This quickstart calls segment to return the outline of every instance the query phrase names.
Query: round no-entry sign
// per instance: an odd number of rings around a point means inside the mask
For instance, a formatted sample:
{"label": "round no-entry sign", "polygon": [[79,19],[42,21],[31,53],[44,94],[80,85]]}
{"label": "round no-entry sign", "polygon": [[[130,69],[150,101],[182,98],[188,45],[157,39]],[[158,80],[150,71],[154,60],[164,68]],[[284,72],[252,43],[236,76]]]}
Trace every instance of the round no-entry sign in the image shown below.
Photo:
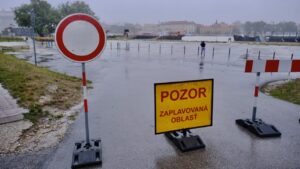
{"label": "round no-entry sign", "polygon": [[92,60],[99,56],[103,50],[105,46],[106,41],[106,37],[105,32],[100,23],[93,17],[89,15],[80,13],[76,13],[68,16],[61,20],[56,29],[55,35],[55,39],[56,45],[63,56],[64,56],[72,61],[79,62],[87,62]]}

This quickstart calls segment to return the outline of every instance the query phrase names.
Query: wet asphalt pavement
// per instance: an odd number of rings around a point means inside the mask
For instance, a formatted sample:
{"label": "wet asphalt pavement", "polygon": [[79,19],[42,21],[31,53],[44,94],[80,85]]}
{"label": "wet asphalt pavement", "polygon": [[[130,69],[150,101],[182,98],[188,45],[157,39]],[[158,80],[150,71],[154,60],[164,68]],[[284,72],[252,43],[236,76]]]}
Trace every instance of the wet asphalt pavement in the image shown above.
{"label": "wet asphalt pavement", "polygon": [[[252,114],[253,92],[255,81],[255,74],[244,74],[244,57],[247,47],[251,58],[256,58],[260,49],[262,59],[271,58],[276,50],[276,57],[289,59],[292,52],[296,60],[300,58],[300,47],[270,46],[262,46],[239,44],[207,44],[206,55],[203,61],[204,65],[201,70],[199,64],[202,58],[197,55],[197,43],[162,42],[130,41],[130,51],[124,50],[125,43],[121,42],[121,49],[117,51],[116,46],[117,41],[108,41],[105,52],[100,58],[86,65],[88,79],[93,80],[93,89],[89,91],[88,98],[89,102],[90,138],[101,138],[103,151],[103,164],[101,168],[108,169],[176,169],[187,168],[191,169],[206,168],[232,168],[271,169],[275,168],[286,169],[300,169],[300,125],[298,121],[300,117],[300,106],[276,99],[261,93],[258,99],[258,110],[257,117],[262,119],[266,122],[274,125],[283,133],[280,138],[260,139],[234,123],[236,119],[245,118],[250,118]],[[163,135],[154,135],[154,83],[164,82],[203,79],[214,78],[214,118],[212,127],[193,129],[193,133],[198,134],[206,145],[205,149],[182,153]],[[37,152],[20,155],[10,155],[0,158],[0,169],[20,168],[65,169],[70,169],[74,142],[85,139],[84,114],[80,113],[79,117],[70,127],[64,139],[58,146]],[[61,57],[55,49],[42,49],[55,55],[49,56],[44,53],[41,57],[54,59],[38,63],[54,70],[81,77],[81,64],[73,63]],[[296,73],[292,73],[289,77],[287,73],[272,74],[268,73],[261,76],[261,84],[274,80],[300,77]],[[24,58],[30,54],[21,53],[18,57]],[[228,50],[230,46],[232,54],[228,58]],[[212,58],[212,50],[213,46],[216,50]],[[149,42],[151,44],[150,53],[148,47]],[[186,45],[186,51],[185,56],[183,49]],[[171,56],[171,48],[173,44],[173,52]],[[159,49],[160,44],[162,49],[160,54]],[[138,52],[138,42],[140,47]]]}

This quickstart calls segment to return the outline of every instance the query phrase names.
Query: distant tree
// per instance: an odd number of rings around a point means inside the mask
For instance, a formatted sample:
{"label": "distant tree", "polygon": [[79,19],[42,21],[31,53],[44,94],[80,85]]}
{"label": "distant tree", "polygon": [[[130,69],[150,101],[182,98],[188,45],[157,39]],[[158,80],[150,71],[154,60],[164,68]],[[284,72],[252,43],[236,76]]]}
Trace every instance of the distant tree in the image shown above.
{"label": "distant tree", "polygon": [[243,33],[242,27],[242,23],[239,21],[235,21],[234,23],[233,21],[232,28],[232,34],[239,34]]}
{"label": "distant tree", "polygon": [[284,25],[284,29],[282,29],[286,32],[297,32],[297,26],[295,22],[285,22]]}
{"label": "distant tree", "polygon": [[54,32],[57,25],[60,20],[66,16],[73,13],[79,13],[77,12],[89,14],[95,16],[95,13],[90,9],[89,5],[84,2],[80,1],[76,1],[72,3],[67,2],[63,4],[62,4],[56,9],[51,6],[47,1],[43,0],[31,0],[30,4],[26,4],[22,5],[19,7],[15,8],[14,12],[15,14],[15,19],[16,21],[19,26],[30,27],[31,25],[31,11],[33,10],[35,14],[35,30],[39,35],[40,36],[45,36]]}
{"label": "distant tree", "polygon": [[255,34],[263,34],[265,31],[266,23],[262,21],[259,21],[251,23],[253,24],[253,29]]}
{"label": "distant tree", "polygon": [[245,33],[249,35],[253,33],[253,26],[251,22],[247,21],[243,26]]}
{"label": "distant tree", "polygon": [[58,11],[60,18],[61,19],[68,15],[75,13],[83,13],[91,15],[97,18],[95,15],[95,13],[90,9],[89,5],[82,1],[76,1],[72,3],[67,2],[62,4],[58,6]]}
{"label": "distant tree", "polygon": [[232,32],[232,34],[240,34],[241,32],[240,27],[237,25],[233,25]]}
{"label": "distant tree", "polygon": [[44,36],[50,33],[54,32],[56,24],[58,23],[58,15],[56,11],[47,1],[39,0],[31,0],[31,3],[22,5],[19,7],[15,8],[14,12],[15,14],[15,19],[17,23],[19,26],[30,27],[31,25],[31,12],[33,9],[35,16],[35,30],[40,36]]}

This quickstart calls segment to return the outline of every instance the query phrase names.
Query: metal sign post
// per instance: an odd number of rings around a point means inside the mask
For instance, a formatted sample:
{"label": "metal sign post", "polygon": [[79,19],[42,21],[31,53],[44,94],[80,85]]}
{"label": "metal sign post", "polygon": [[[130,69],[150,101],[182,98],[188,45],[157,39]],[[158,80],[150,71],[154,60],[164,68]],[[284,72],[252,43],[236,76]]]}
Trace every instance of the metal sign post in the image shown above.
{"label": "metal sign post", "polygon": [[89,134],[89,130],[88,113],[88,108],[87,91],[87,83],[86,78],[85,63],[82,63],[82,80],[83,96],[84,110],[85,116],[85,120],[86,136],[86,143],[89,144],[90,144]]}
{"label": "metal sign post", "polygon": [[32,8],[31,15],[31,22],[32,32],[31,30],[33,44],[34,60],[35,66],[37,66],[36,50],[35,41],[35,14],[33,9]]}
{"label": "metal sign post", "polygon": [[81,63],[82,67],[82,77],[83,99],[85,118],[86,140],[77,142],[75,144],[72,161],[72,168],[75,168],[83,166],[98,164],[102,164],[102,158],[101,139],[90,139],[89,130],[88,109],[87,88],[86,67],[85,63],[91,61],[100,56],[105,47],[106,39],[105,32],[100,23],[94,18],[92,16],[80,13],[77,13],[66,17],[59,23],[56,29],[55,38],[56,45],[63,56],[72,61],[75,62]]}

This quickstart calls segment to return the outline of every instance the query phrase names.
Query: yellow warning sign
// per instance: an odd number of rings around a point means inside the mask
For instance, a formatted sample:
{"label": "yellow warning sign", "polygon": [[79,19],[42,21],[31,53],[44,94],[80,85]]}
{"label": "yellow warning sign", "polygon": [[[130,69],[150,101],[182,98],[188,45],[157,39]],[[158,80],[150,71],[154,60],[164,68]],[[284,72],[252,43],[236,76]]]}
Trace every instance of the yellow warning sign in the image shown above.
{"label": "yellow warning sign", "polygon": [[212,126],[213,110],[213,79],[204,79],[206,80],[186,81],[180,82],[158,83],[155,84],[155,134],[158,134],[167,132],[201,127]]}

